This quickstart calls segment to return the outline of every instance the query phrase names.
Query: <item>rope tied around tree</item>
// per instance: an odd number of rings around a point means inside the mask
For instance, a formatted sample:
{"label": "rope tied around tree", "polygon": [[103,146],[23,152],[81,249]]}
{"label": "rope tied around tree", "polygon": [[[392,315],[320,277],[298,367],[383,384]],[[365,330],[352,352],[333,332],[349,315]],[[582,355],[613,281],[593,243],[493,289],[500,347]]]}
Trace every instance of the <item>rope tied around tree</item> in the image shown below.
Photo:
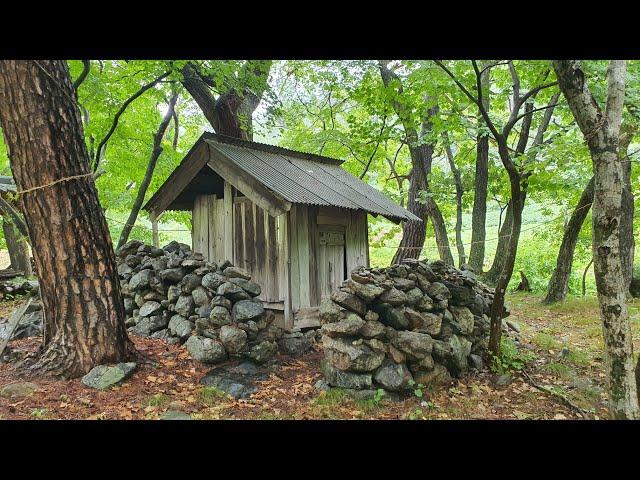
{"label": "rope tied around tree", "polygon": [[86,177],[93,176],[93,173],[88,173],[84,174],[81,174],[65,177],[51,182],[43,185],[37,186],[22,190],[16,191],[14,194],[18,196],[21,195],[42,189],[50,187],[63,182],[74,180]]}

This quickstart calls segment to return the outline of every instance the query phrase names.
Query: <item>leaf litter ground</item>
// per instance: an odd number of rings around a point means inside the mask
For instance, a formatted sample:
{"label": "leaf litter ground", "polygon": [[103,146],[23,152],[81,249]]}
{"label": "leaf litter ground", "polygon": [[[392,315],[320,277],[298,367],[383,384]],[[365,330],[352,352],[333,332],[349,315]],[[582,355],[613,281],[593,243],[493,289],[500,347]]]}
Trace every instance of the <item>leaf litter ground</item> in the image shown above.
{"label": "leaf litter ground", "polygon": [[[313,386],[321,377],[318,367],[323,354],[319,345],[312,352],[300,358],[277,356],[277,366],[271,370],[266,380],[257,382],[259,390],[246,400],[233,400],[214,388],[201,386],[198,382],[211,368],[192,361],[184,347],[132,335],[136,348],[153,362],[139,364],[133,376],[118,386],[106,391],[99,391],[84,386],[79,379],[63,380],[48,377],[20,375],[10,363],[0,363],[0,388],[12,382],[29,380],[40,388],[27,397],[14,399],[0,398],[0,419],[158,419],[168,411],[181,411],[196,419],[553,419],[608,418],[606,403],[606,382],[602,354],[602,336],[598,316],[597,301],[593,298],[573,298],[558,306],[543,306],[539,296],[514,294],[510,296],[512,315],[510,319],[521,332],[509,331],[509,338],[527,358],[526,371],[535,383],[558,394],[553,395],[534,387],[520,370],[509,370],[504,387],[495,382],[500,375],[489,370],[474,373],[446,387],[418,390],[403,400],[392,400],[383,396],[367,400],[355,400],[343,391],[320,392]],[[19,355],[37,351],[41,341],[38,337],[9,342],[9,347]],[[638,306],[631,303],[630,310],[635,339],[640,338],[640,316]],[[12,310],[21,304],[20,300],[0,303],[0,316],[6,319]],[[586,413],[581,413],[565,404],[559,397],[563,396]],[[640,344],[636,339],[635,350],[640,349]]]}

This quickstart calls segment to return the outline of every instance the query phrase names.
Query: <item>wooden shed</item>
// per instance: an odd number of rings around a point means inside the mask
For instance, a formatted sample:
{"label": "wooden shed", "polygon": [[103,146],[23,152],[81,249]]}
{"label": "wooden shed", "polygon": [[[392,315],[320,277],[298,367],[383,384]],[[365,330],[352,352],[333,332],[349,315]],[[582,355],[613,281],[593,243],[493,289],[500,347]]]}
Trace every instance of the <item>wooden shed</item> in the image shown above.
{"label": "wooden shed", "polygon": [[383,194],[341,168],[342,161],[330,158],[205,132],[190,150],[180,164],[144,207],[155,220],[165,210],[186,210],[192,212],[192,248],[210,260],[220,262],[226,259],[250,271],[254,280],[262,286],[262,294],[258,297],[266,308],[273,310],[287,330],[317,325],[319,302],[338,287],[354,268],[369,265],[367,214],[381,215],[395,222],[420,219],[395,203]]}

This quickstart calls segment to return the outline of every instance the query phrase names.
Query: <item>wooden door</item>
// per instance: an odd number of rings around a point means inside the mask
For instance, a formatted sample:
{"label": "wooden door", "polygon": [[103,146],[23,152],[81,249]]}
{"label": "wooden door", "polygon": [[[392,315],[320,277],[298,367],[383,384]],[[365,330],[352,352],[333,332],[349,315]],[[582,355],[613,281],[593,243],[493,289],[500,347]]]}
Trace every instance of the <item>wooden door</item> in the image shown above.
{"label": "wooden door", "polygon": [[323,225],[318,227],[318,257],[316,262],[318,286],[321,299],[329,297],[332,291],[336,290],[345,279],[345,233],[344,226],[329,226]]}

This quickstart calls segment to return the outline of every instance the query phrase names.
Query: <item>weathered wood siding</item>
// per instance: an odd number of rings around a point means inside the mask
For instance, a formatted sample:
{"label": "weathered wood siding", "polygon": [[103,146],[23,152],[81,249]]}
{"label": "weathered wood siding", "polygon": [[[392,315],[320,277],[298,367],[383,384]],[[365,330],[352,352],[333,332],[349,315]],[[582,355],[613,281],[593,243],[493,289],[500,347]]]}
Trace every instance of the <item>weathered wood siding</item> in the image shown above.
{"label": "weathered wood siding", "polygon": [[294,327],[294,317],[298,324],[311,325],[321,300],[342,282],[356,266],[369,266],[367,213],[333,207],[293,205],[288,213],[275,217],[229,186],[225,188],[225,197],[203,196],[196,198],[193,213],[193,249],[216,261],[229,257],[233,263],[250,271],[254,280],[262,286],[262,294],[257,298],[277,309],[283,308],[284,327],[288,329]]}
{"label": "weathered wood siding", "polygon": [[277,220],[246,197],[235,197],[233,205],[233,224],[235,228],[233,233],[234,253],[233,263],[250,271],[252,275],[252,279],[262,287],[262,293],[258,298],[264,302],[277,303],[282,301],[280,296],[278,258],[279,254]]}
{"label": "weathered wood siding", "polygon": [[322,207],[299,205],[294,205],[289,212],[289,226],[290,284],[291,308],[294,313],[300,309],[318,306],[323,296],[327,294],[327,285],[338,286],[341,281],[347,278],[350,272],[358,266],[369,266],[368,246],[367,213],[334,207]]}
{"label": "weathered wood siding", "polygon": [[202,253],[208,259],[219,263],[227,259],[251,272],[253,280],[260,284],[262,292],[258,299],[271,303],[277,303],[282,301],[279,285],[280,279],[278,256],[279,258],[278,226],[275,218],[243,196],[233,196],[231,188],[226,188],[225,198],[218,198],[214,195],[196,197],[193,210],[193,250]]}

